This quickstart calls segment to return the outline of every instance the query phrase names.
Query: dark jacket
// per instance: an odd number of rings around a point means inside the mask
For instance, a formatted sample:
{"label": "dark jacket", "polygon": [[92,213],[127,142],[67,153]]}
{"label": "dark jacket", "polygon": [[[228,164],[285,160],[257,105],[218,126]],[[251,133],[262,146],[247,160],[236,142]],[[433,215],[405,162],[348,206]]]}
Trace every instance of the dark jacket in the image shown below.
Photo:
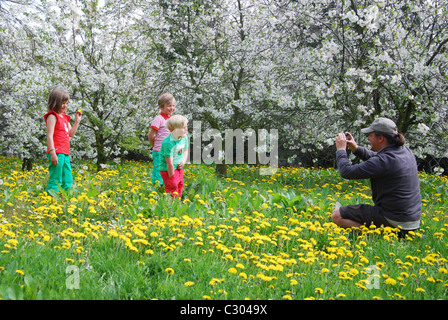
{"label": "dark jacket", "polygon": [[336,154],[337,158],[337,165],[342,177],[346,179],[365,179],[369,178],[371,182],[372,198],[375,205],[382,208],[386,217],[392,220],[401,222],[414,221],[419,221],[421,217],[422,206],[417,165],[415,157],[409,148],[405,146],[389,146],[376,153],[359,146],[354,154],[365,162],[353,166],[348,158],[345,150],[338,150]]}

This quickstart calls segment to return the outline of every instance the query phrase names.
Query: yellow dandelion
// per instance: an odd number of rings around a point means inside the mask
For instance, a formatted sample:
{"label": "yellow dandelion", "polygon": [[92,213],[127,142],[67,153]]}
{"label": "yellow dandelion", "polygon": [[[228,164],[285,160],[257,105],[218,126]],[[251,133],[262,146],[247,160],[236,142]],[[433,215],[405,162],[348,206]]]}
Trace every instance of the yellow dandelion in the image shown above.
{"label": "yellow dandelion", "polygon": [[229,273],[233,274],[237,274],[238,270],[237,272],[237,269],[232,267],[233,268],[229,268],[228,271]]}
{"label": "yellow dandelion", "polygon": [[369,263],[369,260],[365,257],[361,257],[360,260],[360,262],[365,264]]}
{"label": "yellow dandelion", "polygon": [[419,270],[419,274],[422,275],[426,275],[427,273],[425,269],[420,268]]}
{"label": "yellow dandelion", "polygon": [[22,275],[24,275],[24,272],[22,270],[18,269],[17,271],[16,269],[16,273]]}
{"label": "yellow dandelion", "polygon": [[448,270],[445,268],[441,268],[437,271],[439,271],[439,273],[446,274],[448,273]]}
{"label": "yellow dandelion", "polygon": [[209,283],[211,286],[215,286],[217,284],[221,282],[221,280],[216,278],[213,278]]}
{"label": "yellow dandelion", "polygon": [[357,269],[353,268],[351,270],[350,268],[349,274],[353,276],[355,276],[359,274],[359,271]]}
{"label": "yellow dandelion", "polygon": [[17,246],[18,242],[16,239],[9,239],[7,242],[12,245],[15,246]]}
{"label": "yellow dandelion", "polygon": [[190,287],[194,285],[195,283],[192,281],[188,281],[184,284],[186,287]]}
{"label": "yellow dandelion", "polygon": [[315,293],[319,294],[323,294],[323,289],[321,288],[315,288]]}
{"label": "yellow dandelion", "polygon": [[422,288],[420,287],[416,289],[416,292],[424,293],[426,291]]}
{"label": "yellow dandelion", "polygon": [[395,279],[391,278],[387,278],[385,281],[385,284],[390,285],[396,285],[397,281]]}
{"label": "yellow dandelion", "polygon": [[171,268],[166,268],[165,271],[168,275],[170,275],[174,274],[174,270]]}

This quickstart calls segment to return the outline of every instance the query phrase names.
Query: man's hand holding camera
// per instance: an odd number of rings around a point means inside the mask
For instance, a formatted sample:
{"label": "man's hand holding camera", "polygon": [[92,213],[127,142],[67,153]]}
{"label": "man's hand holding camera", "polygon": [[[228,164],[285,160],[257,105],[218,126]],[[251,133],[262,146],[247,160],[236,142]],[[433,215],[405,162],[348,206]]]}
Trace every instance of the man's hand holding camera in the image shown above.
{"label": "man's hand holding camera", "polygon": [[337,137],[336,138],[336,146],[338,150],[344,150],[348,147],[353,153],[359,147],[351,134],[352,133],[346,132],[344,133],[339,133]]}

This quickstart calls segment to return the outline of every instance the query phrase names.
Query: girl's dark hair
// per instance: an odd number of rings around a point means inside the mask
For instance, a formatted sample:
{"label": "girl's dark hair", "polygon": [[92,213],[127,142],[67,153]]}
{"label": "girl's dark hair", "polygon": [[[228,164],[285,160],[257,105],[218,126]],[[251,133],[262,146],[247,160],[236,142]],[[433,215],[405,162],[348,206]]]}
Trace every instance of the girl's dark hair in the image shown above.
{"label": "girl's dark hair", "polygon": [[51,91],[51,92],[49,96],[48,103],[48,110],[51,111],[60,112],[60,111],[62,107],[62,103],[70,101],[69,100],[69,94],[63,90],[61,89],[56,88]]}
{"label": "girl's dark hair", "polygon": [[396,134],[392,134],[392,135],[379,132],[375,132],[375,135],[378,136],[384,136],[387,140],[389,144],[389,145],[396,146],[403,146],[405,143],[405,137],[400,133]]}

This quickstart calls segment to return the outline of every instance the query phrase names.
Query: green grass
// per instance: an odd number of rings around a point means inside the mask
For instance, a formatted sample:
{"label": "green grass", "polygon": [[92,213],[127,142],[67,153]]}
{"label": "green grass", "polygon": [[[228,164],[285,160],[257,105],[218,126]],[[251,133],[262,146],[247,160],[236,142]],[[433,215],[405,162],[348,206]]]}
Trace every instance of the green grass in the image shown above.
{"label": "green grass", "polygon": [[185,171],[185,198],[181,201],[175,201],[150,185],[152,164],[143,162],[127,162],[123,165],[112,164],[106,170],[96,173],[93,163],[85,161],[73,163],[75,183],[70,191],[50,196],[44,191],[48,177],[47,169],[42,165],[29,172],[21,172],[19,159],[0,158],[0,299],[246,299],[382,299],[386,300],[413,299],[446,299],[448,287],[447,260],[447,178],[421,173],[421,190],[424,203],[423,225],[417,232],[402,239],[396,236],[396,229],[369,226],[354,230],[341,229],[330,221],[335,204],[371,203],[369,181],[348,181],[340,178],[337,170],[317,168],[281,168],[273,176],[261,176],[257,167],[230,166],[228,179],[217,178],[211,166],[188,165]]}

